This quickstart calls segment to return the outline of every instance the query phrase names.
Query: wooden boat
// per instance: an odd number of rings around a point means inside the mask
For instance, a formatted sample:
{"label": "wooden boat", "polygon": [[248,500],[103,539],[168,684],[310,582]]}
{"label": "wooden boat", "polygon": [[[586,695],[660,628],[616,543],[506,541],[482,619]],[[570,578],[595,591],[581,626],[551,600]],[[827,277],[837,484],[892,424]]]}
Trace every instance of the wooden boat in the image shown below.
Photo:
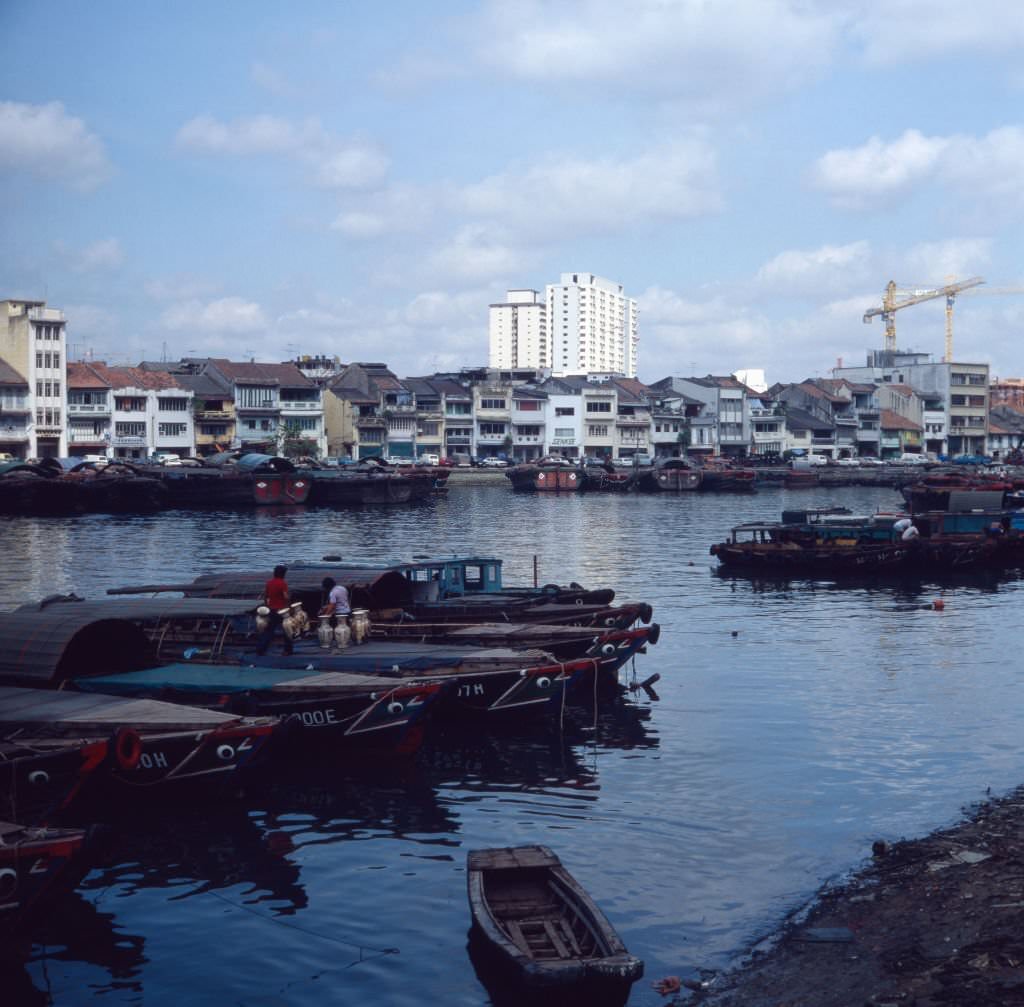
{"label": "wooden boat", "polygon": [[701,471],[700,492],[756,492],[757,473],[755,469],[749,468],[738,468],[720,464],[706,464]]}
{"label": "wooden boat", "polygon": [[15,740],[0,740],[0,820],[16,822],[25,825],[44,825],[69,808],[95,772],[103,772],[113,754],[112,745],[105,739],[51,739],[18,736]]}
{"label": "wooden boat", "polygon": [[469,851],[467,862],[468,894],[474,929],[529,992],[542,993],[547,990],[567,994],[578,992],[587,996],[588,1001],[614,999],[624,1003],[632,983],[643,976],[643,962],[629,953],[604,914],[551,850],[544,846],[523,846]]}
{"label": "wooden boat", "polygon": [[640,473],[637,485],[640,490],[646,492],[674,492],[693,491],[701,488],[702,472],[680,458],[658,459],[655,464]]}
{"label": "wooden boat", "polygon": [[0,821],[0,959],[14,958],[26,947],[33,927],[38,924],[58,897],[75,886],[87,870],[87,848],[99,833],[95,830],[34,827]]}
{"label": "wooden boat", "polygon": [[784,512],[782,522],[751,522],[733,527],[728,540],[711,546],[710,551],[724,567],[754,572],[817,574],[827,576],[902,573],[917,570],[960,570],[987,565],[996,548],[992,542],[973,537],[936,534],[922,522],[914,539],[902,538],[903,525],[911,523],[905,514],[879,514],[860,516],[824,511]]}
{"label": "wooden boat", "polygon": [[206,508],[293,505],[306,503],[311,491],[311,481],[308,474],[297,470],[291,461],[281,457],[251,453],[238,456],[226,454],[210,456],[202,466],[161,468],[157,470],[167,490],[167,507],[199,507]]}
{"label": "wooden boat", "polygon": [[506,475],[515,490],[546,492],[577,492],[585,488],[586,478],[586,470],[569,460],[558,456],[546,456],[536,461],[514,466],[506,471]]}

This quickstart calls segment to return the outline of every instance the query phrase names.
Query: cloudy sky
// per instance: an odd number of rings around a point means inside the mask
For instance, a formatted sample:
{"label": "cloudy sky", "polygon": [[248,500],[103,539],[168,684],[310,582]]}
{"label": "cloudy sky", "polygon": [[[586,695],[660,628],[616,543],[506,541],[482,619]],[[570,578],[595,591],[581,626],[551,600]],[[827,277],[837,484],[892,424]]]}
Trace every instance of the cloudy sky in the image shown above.
{"label": "cloudy sky", "polygon": [[[954,324],[957,359],[989,362],[999,376],[1024,376],[1024,7],[998,0],[475,0],[216,4],[2,0],[4,55],[0,68],[0,296],[44,298],[67,311],[73,351],[119,362],[205,353],[272,360],[307,352],[385,361],[406,375],[487,362],[487,306],[511,287],[542,287],[565,271],[591,271],[622,283],[641,305],[640,378],[763,367],[770,381],[828,374],[838,359],[857,364],[882,341],[882,325],[861,323],[889,280],[913,290],[978,275],[987,281],[980,294],[957,299]],[[938,299],[897,314],[899,344],[942,357],[945,303]]]}

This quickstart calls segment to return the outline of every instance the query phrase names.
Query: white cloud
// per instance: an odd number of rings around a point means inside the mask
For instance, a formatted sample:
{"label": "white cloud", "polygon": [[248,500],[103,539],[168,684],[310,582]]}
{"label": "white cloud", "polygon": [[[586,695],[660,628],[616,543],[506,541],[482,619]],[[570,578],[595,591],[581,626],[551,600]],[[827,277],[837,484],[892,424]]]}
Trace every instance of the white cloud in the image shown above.
{"label": "white cloud", "polygon": [[0,102],[0,167],[22,170],[34,175],[60,182],[82,191],[93,190],[110,177],[112,170],[103,144],[99,138],[89,130],[81,119],[68,115],[60,102],[37,105],[14,102]]}
{"label": "white cloud", "polygon": [[277,116],[257,115],[226,122],[205,115],[192,118],[179,129],[176,140],[180,148],[210,155],[247,156],[277,155],[298,160],[306,166],[314,183],[325,188],[365,188],[379,184],[388,172],[389,160],[380,148],[369,140],[357,137],[343,138],[331,135],[314,116],[297,123]]}
{"label": "white cloud", "polygon": [[945,137],[928,137],[911,128],[894,141],[886,142],[875,136],[859,147],[829,151],[816,162],[810,173],[811,183],[829,195],[837,205],[851,209],[859,209],[890,204],[898,198],[911,194],[928,183],[939,183],[973,201],[992,203],[1000,213],[1024,210],[1024,177],[1018,168],[1024,159],[1024,128],[1014,125],[1000,128],[981,136],[956,134]]}
{"label": "white cloud", "polygon": [[735,0],[727,4],[708,3],[703,0],[636,0],[625,7],[617,0],[579,0],[571,6],[555,0],[527,0],[512,4],[499,0],[489,0],[469,30],[478,63],[518,79],[606,84],[617,89],[639,90],[672,98],[693,99],[714,104],[738,98],[746,102],[806,80],[829,61],[838,39],[843,18],[829,7],[784,0]]}
{"label": "white cloud", "polygon": [[467,186],[454,195],[456,205],[469,216],[502,221],[526,236],[557,236],[571,228],[576,234],[611,232],[652,219],[694,217],[719,210],[723,204],[718,186],[716,158],[713,149],[701,139],[683,140],[665,148],[647,151],[632,159],[586,158],[550,155],[521,170],[504,172]]}
{"label": "white cloud", "polygon": [[758,269],[756,281],[769,291],[782,295],[820,295],[827,290],[846,290],[867,276],[871,252],[869,242],[863,240],[840,246],[827,245],[811,250],[785,250]]}
{"label": "white cloud", "polygon": [[959,0],[887,0],[885,4],[865,4],[856,14],[850,26],[851,37],[862,45],[865,59],[872,64],[904,63],[960,54],[993,54],[1018,52],[1024,42],[1024,9],[1004,0],[976,0],[968,5]]}
{"label": "white cloud", "polygon": [[176,331],[187,330],[203,333],[234,334],[246,334],[263,332],[269,328],[265,313],[259,304],[236,297],[228,297],[204,303],[198,300],[192,300],[173,305],[164,311],[161,320],[165,328]]}
{"label": "white cloud", "polygon": [[919,131],[911,129],[890,144],[875,136],[859,147],[829,151],[816,162],[811,171],[811,184],[827,193],[837,205],[853,209],[868,207],[883,200],[891,200],[910,190],[934,174],[942,155],[949,145],[949,139],[924,137]]}
{"label": "white cloud", "polygon": [[427,258],[426,265],[428,274],[450,279],[478,281],[503,276],[514,275],[526,269],[530,259],[524,250],[513,245],[500,228],[492,228],[479,223],[462,226],[450,240],[436,248]]}
{"label": "white cloud", "polygon": [[987,239],[967,238],[921,243],[911,247],[904,255],[905,265],[900,271],[900,275],[915,281],[922,279],[930,285],[944,285],[948,276],[960,280],[975,275],[991,261],[991,241]]}

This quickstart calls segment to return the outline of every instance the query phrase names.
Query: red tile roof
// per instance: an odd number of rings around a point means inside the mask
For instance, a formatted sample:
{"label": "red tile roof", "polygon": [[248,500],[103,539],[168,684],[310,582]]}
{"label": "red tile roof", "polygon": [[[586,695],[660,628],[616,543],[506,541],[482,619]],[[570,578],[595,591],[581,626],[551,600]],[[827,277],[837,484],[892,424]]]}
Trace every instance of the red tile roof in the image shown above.
{"label": "red tile roof", "polygon": [[293,363],[276,363],[236,362],[214,357],[211,362],[225,377],[238,383],[257,383],[274,384],[292,387],[315,387],[315,382],[308,377]]}
{"label": "red tile roof", "polygon": [[[67,362],[67,382],[68,388],[82,389],[89,388],[110,388],[109,382],[98,374],[93,363],[88,362]],[[105,368],[105,364],[98,365]]]}
{"label": "red tile roof", "polygon": [[[106,382],[107,386],[114,389],[127,388],[136,388],[150,390],[161,390],[182,388],[173,375],[163,372],[151,372],[132,367],[110,367],[102,362],[92,362],[87,365],[97,377]],[[102,384],[94,387],[103,387]]]}
{"label": "red tile roof", "polygon": [[921,432],[923,428],[920,424],[915,423],[911,420],[889,409],[882,409],[880,412],[880,428],[886,430],[904,430]]}

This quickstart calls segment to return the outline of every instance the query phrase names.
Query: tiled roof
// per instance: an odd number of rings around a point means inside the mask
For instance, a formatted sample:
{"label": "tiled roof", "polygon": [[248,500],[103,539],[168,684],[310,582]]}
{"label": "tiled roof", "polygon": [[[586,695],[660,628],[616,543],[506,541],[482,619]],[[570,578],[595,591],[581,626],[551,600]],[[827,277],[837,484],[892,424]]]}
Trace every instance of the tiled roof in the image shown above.
{"label": "tiled roof", "polygon": [[[68,388],[82,389],[93,388],[110,388],[109,382],[98,373],[94,364],[87,362],[67,362],[67,382]],[[105,367],[101,362],[100,366]]]}
{"label": "tiled roof", "polygon": [[886,430],[904,430],[922,432],[922,426],[903,416],[889,409],[882,409],[880,412],[880,428]]}
{"label": "tiled roof", "polygon": [[291,387],[315,387],[315,382],[308,377],[293,363],[236,362],[223,359],[214,359],[210,362],[226,377],[237,383],[246,384],[274,384]]}
{"label": "tiled roof", "polygon": [[133,367],[110,367],[101,362],[90,362],[87,366],[92,369],[95,375],[106,382],[107,386],[114,389],[127,388],[136,388],[156,391],[182,387],[173,375],[161,372],[151,372]]}
{"label": "tiled roof", "polygon": [[28,387],[28,382],[19,372],[3,359],[0,359],[0,385],[9,386],[21,386]]}

